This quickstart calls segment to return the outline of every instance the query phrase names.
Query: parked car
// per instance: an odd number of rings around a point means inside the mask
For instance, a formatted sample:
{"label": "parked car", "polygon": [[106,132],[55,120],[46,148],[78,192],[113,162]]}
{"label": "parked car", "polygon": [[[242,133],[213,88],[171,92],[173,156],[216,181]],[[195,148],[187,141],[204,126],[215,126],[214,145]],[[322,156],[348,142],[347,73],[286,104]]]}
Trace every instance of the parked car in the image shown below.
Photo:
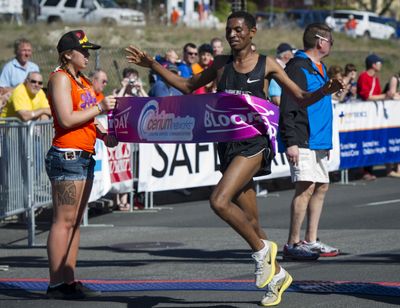
{"label": "parked car", "polygon": [[41,12],[37,19],[50,23],[55,22],[78,23],[86,22],[89,23],[98,23],[110,25],[125,25],[144,26],[146,22],[144,14],[139,11],[120,7],[114,0],[42,0],[40,4],[41,8]]}
{"label": "parked car", "polygon": [[387,39],[396,37],[396,32],[395,28],[387,24],[384,18],[374,13],[366,11],[346,10],[337,10],[333,12],[333,17],[335,21],[335,26],[334,31],[344,31],[344,27],[350,15],[353,15],[357,22],[356,32],[356,36],[360,37],[364,37],[380,39]]}
{"label": "parked car", "polygon": [[396,31],[396,37],[399,38],[400,38],[400,21],[397,21],[396,19],[388,17],[382,17],[382,18],[385,22],[385,24],[392,26]]}

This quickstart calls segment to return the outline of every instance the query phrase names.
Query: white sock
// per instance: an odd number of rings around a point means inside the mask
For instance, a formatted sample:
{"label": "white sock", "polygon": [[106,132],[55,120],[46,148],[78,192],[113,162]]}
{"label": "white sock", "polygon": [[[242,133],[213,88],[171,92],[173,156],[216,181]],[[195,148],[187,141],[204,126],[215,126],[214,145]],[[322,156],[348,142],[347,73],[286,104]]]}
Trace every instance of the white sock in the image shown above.
{"label": "white sock", "polygon": [[268,251],[269,250],[269,246],[267,241],[262,239],[263,243],[264,243],[264,247],[261,250],[254,252],[255,255],[260,256],[260,257],[265,255]]}
{"label": "white sock", "polygon": [[281,279],[285,277],[286,272],[284,268],[282,266],[280,269],[280,272],[274,275],[273,279],[272,279],[271,283],[275,283]]}

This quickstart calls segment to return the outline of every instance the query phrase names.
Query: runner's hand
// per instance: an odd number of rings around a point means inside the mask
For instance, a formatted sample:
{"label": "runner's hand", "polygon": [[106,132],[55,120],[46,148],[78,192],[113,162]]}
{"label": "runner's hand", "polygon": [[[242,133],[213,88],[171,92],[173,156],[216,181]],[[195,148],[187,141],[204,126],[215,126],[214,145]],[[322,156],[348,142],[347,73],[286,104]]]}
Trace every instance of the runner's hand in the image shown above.
{"label": "runner's hand", "polygon": [[109,111],[114,109],[116,104],[116,100],[114,96],[106,96],[100,103],[101,107],[104,112]]}
{"label": "runner's hand", "polygon": [[330,79],[321,89],[323,94],[326,95],[332,94],[337,92],[343,89],[345,86],[342,80],[341,80],[334,78],[335,79]]}
{"label": "runner's hand", "polygon": [[102,139],[106,146],[109,147],[114,147],[118,145],[118,141],[116,137],[113,135],[112,135],[106,134],[108,135],[104,135],[103,139]]}
{"label": "runner's hand", "polygon": [[150,68],[152,64],[155,60],[151,57],[145,52],[139,49],[134,46],[130,45],[129,47],[124,50],[129,54],[126,57],[129,63],[133,63],[140,66]]}
{"label": "runner's hand", "polygon": [[297,166],[299,161],[299,149],[297,145],[295,145],[288,147],[286,150],[286,155],[289,162],[295,166]]}

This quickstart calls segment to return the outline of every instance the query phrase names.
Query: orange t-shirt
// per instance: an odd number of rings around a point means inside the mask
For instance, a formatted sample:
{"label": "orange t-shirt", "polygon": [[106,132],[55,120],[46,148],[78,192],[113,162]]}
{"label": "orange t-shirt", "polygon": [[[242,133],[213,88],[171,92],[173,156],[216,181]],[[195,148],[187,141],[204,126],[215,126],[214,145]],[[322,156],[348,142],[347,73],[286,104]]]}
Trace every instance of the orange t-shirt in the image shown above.
{"label": "orange t-shirt", "polygon": [[174,26],[175,25],[178,23],[180,16],[178,11],[177,10],[173,10],[171,14],[171,22]]}
{"label": "orange t-shirt", "polygon": [[348,30],[355,30],[357,26],[357,21],[354,19],[350,19],[352,20],[348,20],[345,25],[345,28]]}
{"label": "orange t-shirt", "polygon": [[322,63],[318,63],[320,64],[314,62],[314,63],[317,67],[321,75],[324,76],[323,64]]}
{"label": "orange t-shirt", "polygon": [[99,103],[105,98],[104,94],[102,92],[98,93],[95,92],[96,102]]}
{"label": "orange t-shirt", "polygon": [[[52,142],[53,146],[60,148],[78,149],[93,153],[94,153],[94,147],[96,139],[96,129],[94,123],[94,118],[79,126],[69,129],[65,129],[60,126],[54,111],[53,104],[51,97],[48,98],[54,122],[55,135]],[[84,78],[80,77],[80,81],[83,85],[83,89],[68,73],[61,69],[55,72],[62,72],[70,79],[71,85],[71,94],[73,109],[73,111],[78,111],[90,108],[97,104],[96,100],[96,96],[89,82],[87,82]]]}

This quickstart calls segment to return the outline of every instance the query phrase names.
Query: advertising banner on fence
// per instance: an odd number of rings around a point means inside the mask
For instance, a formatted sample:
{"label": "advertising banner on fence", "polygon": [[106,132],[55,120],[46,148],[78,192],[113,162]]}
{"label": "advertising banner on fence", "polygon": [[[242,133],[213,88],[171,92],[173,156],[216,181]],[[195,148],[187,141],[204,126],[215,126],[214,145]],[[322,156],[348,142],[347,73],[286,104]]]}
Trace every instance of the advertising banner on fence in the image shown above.
{"label": "advertising banner on fence", "polygon": [[[219,171],[219,162],[216,143],[203,143],[199,144],[139,144],[140,161],[139,168],[139,191],[160,191],[213,185],[217,184],[222,175]],[[256,180],[268,179],[288,176],[290,175],[288,162],[284,153],[278,153],[275,158],[272,164],[272,174],[266,176],[256,178]]]}
{"label": "advertising banner on fence", "polygon": [[383,164],[389,162],[400,162],[400,112],[398,111],[400,106],[400,101],[378,101],[374,102],[361,102],[349,104],[337,104],[335,110],[335,116],[339,122],[340,144],[340,168],[343,169],[366,166]]}
{"label": "advertising banner on fence", "polygon": [[[133,187],[132,144],[129,144],[120,142],[115,148],[107,148],[102,140],[96,139],[95,150],[96,154],[94,158],[96,162],[94,182],[89,202],[97,200],[109,192],[116,193],[122,193],[131,191]],[[97,120],[107,129],[107,115],[102,115],[97,117]]]}
{"label": "advertising banner on fence", "polygon": [[158,191],[214,185],[218,182],[221,177],[219,170],[219,163],[216,144],[212,143],[182,144],[139,144],[139,183],[138,187],[139,191]]}
{"label": "advertising banner on fence", "polygon": [[110,192],[115,193],[122,193],[129,192],[133,190],[133,176],[132,155],[133,157],[132,148],[132,144],[120,142],[116,147],[112,148],[107,148],[108,152],[109,162],[110,167],[111,187]]}
{"label": "advertising banner on fence", "polygon": [[244,139],[268,133],[274,146],[276,137],[279,115],[279,108],[268,101],[247,95],[236,95],[225,93],[216,93],[214,94],[174,96],[164,97],[127,97],[117,98],[117,106],[109,120],[109,131],[117,136],[119,141],[141,143],[185,143],[220,142]]}

